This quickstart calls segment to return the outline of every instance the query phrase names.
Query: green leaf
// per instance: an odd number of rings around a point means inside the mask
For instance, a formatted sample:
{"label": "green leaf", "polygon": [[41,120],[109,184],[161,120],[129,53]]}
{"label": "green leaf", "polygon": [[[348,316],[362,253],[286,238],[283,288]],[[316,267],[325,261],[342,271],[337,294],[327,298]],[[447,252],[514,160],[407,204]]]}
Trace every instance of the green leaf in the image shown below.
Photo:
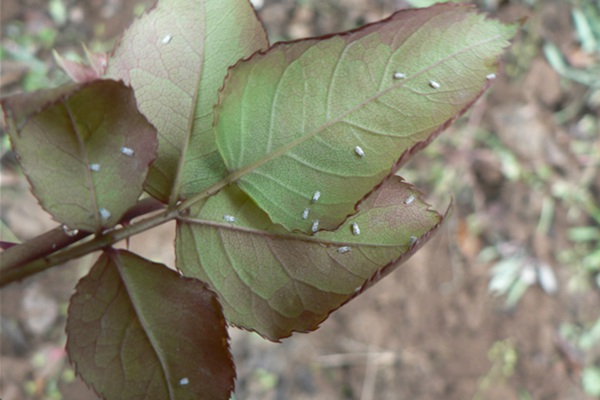
{"label": "green leaf", "polygon": [[[430,8],[398,12],[388,19],[351,32],[324,39],[312,39],[274,45],[268,52],[256,54],[231,70],[220,96],[216,119],[217,146],[227,166],[243,190],[276,222],[291,230],[311,231],[311,222],[301,218],[304,207],[310,207],[312,217],[320,219],[322,229],[333,230],[355,211],[357,203],[387,176],[398,169],[412,154],[426,145],[476,100],[495,76],[499,56],[517,28],[484,18],[467,5],[441,4]],[[312,198],[317,191],[321,198],[312,205]]]}
{"label": "green leaf", "polygon": [[[417,191],[397,177],[393,177],[361,204],[359,213],[351,218],[336,232],[320,232],[313,236],[292,233],[270,222],[265,213],[257,207],[251,199],[235,185],[223,189],[219,194],[208,199],[204,205],[192,208],[190,216],[178,224],[176,245],[177,267],[185,274],[209,283],[219,295],[226,318],[234,325],[255,331],[274,341],[288,336],[294,331],[307,331],[314,330],[333,311],[390,272],[421,246],[439,226],[443,218],[421,200]],[[352,228],[356,222],[361,234],[356,235]]]}
{"label": "green leaf", "polygon": [[104,80],[85,84],[64,86],[56,89],[14,96],[2,100],[5,117],[8,122],[11,140],[34,193],[44,208],[56,219],[72,228],[93,232],[115,225],[126,211],[135,204],[143,189],[143,185],[150,165],[156,156],[157,146],[156,130],[138,111],[132,90],[119,82]]}
{"label": "green leaf", "polygon": [[164,202],[175,203],[179,198],[200,192],[223,177],[226,170],[217,151],[212,128],[213,118],[213,108],[228,68],[240,59],[268,46],[266,35],[248,0],[160,0],[156,7],[136,21],[124,35],[109,62],[107,73],[109,77],[122,79],[133,87],[141,111],[157,127],[159,135],[159,155],[150,172],[147,189],[153,196]]}
{"label": "green leaf", "polygon": [[222,311],[215,294],[200,281],[183,277],[161,264],[152,263],[130,252],[110,250],[103,254],[88,274],[78,284],[70,303],[67,325],[67,351],[77,371],[99,394],[108,399],[187,399],[228,400],[234,385],[235,372],[228,345],[228,337]]}

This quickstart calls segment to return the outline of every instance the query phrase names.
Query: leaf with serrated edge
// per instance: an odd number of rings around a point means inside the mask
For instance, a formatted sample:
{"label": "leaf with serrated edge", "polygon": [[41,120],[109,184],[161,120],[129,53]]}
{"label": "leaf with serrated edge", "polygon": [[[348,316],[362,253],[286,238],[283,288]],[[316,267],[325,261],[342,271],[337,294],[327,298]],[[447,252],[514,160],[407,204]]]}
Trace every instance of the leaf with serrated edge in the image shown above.
{"label": "leaf with serrated edge", "polygon": [[[55,219],[71,228],[94,232],[115,225],[126,211],[135,204],[143,190],[143,186],[150,165],[155,158],[158,144],[156,130],[138,111],[132,90],[121,83],[110,80],[99,81],[84,84],[64,86],[60,88],[14,96],[2,100],[2,105],[9,127],[8,131],[13,145],[34,193],[42,205]],[[127,155],[122,152],[123,148],[130,149]]]}
{"label": "leaf with serrated edge", "polygon": [[221,308],[215,294],[203,283],[191,278],[185,278],[161,264],[153,263],[127,251],[109,250],[103,254],[88,274],[78,284],[70,303],[67,324],[67,350],[76,370],[93,389],[107,399],[176,399],[228,400],[234,385],[235,371],[228,344],[228,336]]}
{"label": "leaf with serrated edge", "polygon": [[[311,216],[320,220],[319,229],[333,230],[355,211],[358,202],[386,177],[395,171],[415,151],[422,147],[470,106],[489,85],[490,76],[497,71],[498,58],[517,26],[507,26],[478,14],[468,5],[443,4],[425,9],[401,11],[387,19],[348,33],[325,38],[277,44],[270,49],[236,65],[228,75],[216,110],[216,131],[218,148],[237,183],[273,220],[289,229],[311,233],[312,222],[302,219],[302,210],[311,205]],[[320,192],[320,199],[312,205],[315,192]]]}
{"label": "leaf with serrated edge", "polygon": [[200,192],[223,177],[225,168],[216,148],[212,127],[213,121],[213,108],[228,68],[240,59],[269,46],[266,34],[252,7],[247,0],[160,0],[156,6],[132,25],[124,35],[109,62],[107,73],[109,77],[122,79],[134,88],[140,110],[157,127],[159,135],[159,156],[151,169],[147,185],[148,192],[161,201],[173,203],[179,199]]}
{"label": "leaf with serrated edge", "polygon": [[[274,341],[288,336],[294,331],[312,331],[334,310],[388,273],[420,247],[439,226],[443,218],[420,199],[420,193],[397,177],[393,177],[361,204],[359,213],[347,220],[337,232],[320,232],[313,236],[291,233],[269,221],[266,215],[235,185],[226,188],[203,205],[192,209],[191,215],[178,225],[176,245],[177,267],[185,274],[209,283],[219,295],[227,320],[234,325],[255,331]],[[352,228],[357,223],[361,233],[357,236]]]}

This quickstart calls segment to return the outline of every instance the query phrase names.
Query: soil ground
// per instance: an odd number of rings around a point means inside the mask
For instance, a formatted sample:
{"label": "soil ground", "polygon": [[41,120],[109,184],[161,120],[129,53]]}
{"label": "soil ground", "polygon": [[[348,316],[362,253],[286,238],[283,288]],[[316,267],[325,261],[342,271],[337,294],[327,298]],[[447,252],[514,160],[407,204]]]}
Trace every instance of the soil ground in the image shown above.
{"label": "soil ground", "polygon": [[[565,332],[566,325],[583,330],[600,317],[600,294],[592,273],[582,272],[579,264],[589,248],[577,246],[569,239],[569,228],[593,225],[591,220],[564,191],[582,189],[597,205],[600,194],[598,158],[582,156],[575,145],[595,149],[585,154],[600,154],[598,131],[599,100],[590,100],[590,88],[561,77],[548,62],[541,47],[553,42],[571,66],[586,70],[599,60],[580,49],[571,17],[572,5],[566,1],[485,1],[488,12],[506,21],[528,16],[529,20],[506,58],[505,70],[473,110],[400,173],[430,195],[430,200],[442,209],[452,195],[456,209],[449,223],[424,249],[369,291],[335,313],[313,334],[297,334],[277,345],[252,334],[231,329],[232,345],[238,368],[236,400],[330,399],[391,400],[416,399],[488,399],[583,400],[592,398],[582,390],[581,374],[583,367],[600,363],[600,340],[584,352]],[[1,291],[0,399],[4,400],[35,399],[89,400],[98,398],[71,371],[64,353],[66,307],[75,283],[84,274],[92,258],[35,277]],[[79,51],[80,41],[108,47],[145,2],[122,0],[2,0],[3,46],[15,46],[15,34],[38,36],[45,29],[55,30],[52,46],[62,52]],[[273,41],[334,32],[377,20],[409,4],[400,0],[266,1],[259,11]],[[8,152],[2,157],[2,220],[19,239],[26,240],[56,225],[38,206]],[[521,270],[544,270],[557,279],[556,291],[547,283],[531,285],[516,304],[507,308],[504,297],[494,297],[488,289],[493,267],[506,260],[515,260]],[[49,77],[56,73],[49,47],[39,40],[24,46],[33,59],[2,60],[2,95],[22,89],[36,59]],[[173,265],[173,225],[134,238],[131,246],[149,258]],[[64,5],[64,20],[49,12],[49,3]]]}

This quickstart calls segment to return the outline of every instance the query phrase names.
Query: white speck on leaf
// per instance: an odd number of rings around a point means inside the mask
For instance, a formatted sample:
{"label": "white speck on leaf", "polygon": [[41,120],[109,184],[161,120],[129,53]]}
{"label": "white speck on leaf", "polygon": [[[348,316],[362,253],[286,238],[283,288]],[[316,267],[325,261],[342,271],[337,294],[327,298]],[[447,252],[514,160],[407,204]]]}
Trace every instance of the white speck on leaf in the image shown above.
{"label": "white speck on leaf", "polygon": [[224,217],[223,217],[226,222],[233,223],[236,221],[235,217],[231,215],[224,215]]}
{"label": "white speck on leaf", "polygon": [[107,220],[111,217],[111,213],[106,209],[104,208],[100,208],[99,212],[101,217],[103,220]]}
{"label": "white speck on leaf", "polygon": [[415,199],[414,195],[410,195],[407,199],[404,200],[404,204],[406,205],[410,205]]}
{"label": "white speck on leaf", "polygon": [[313,195],[312,199],[312,203],[316,203],[319,199],[321,195],[321,192],[320,191],[316,191]]}
{"label": "white speck on leaf", "polygon": [[89,167],[90,170],[96,172],[100,171],[101,165],[97,163],[93,163],[95,164],[90,164]]}
{"label": "white speck on leaf", "polygon": [[355,152],[359,157],[363,158],[365,155],[364,151],[360,146],[356,146],[355,148]]}
{"label": "white speck on leaf", "polygon": [[411,246],[415,244],[417,240],[417,237],[415,236],[411,236],[409,240],[409,245]]}
{"label": "white speck on leaf", "polygon": [[435,89],[439,89],[441,85],[438,82],[431,80],[430,79],[429,84],[430,86]]}
{"label": "white speck on leaf", "polygon": [[164,44],[169,44],[173,37],[173,35],[169,33],[170,34],[165,35],[162,40],[163,45]]}
{"label": "white speck on leaf", "polygon": [[350,246],[342,246],[337,249],[337,251],[338,253],[343,254],[348,252],[352,249],[351,248]]}
{"label": "white speck on leaf", "polygon": [[353,235],[357,235],[356,236],[360,235],[361,232],[359,227],[357,223],[352,223],[351,228],[352,226],[352,231]]}
{"label": "white speck on leaf", "polygon": [[134,155],[134,150],[128,147],[123,146],[122,148],[121,146],[121,153],[125,155],[126,156],[130,157]]}
{"label": "white speck on leaf", "polygon": [[309,213],[309,208],[305,208],[302,213],[302,219],[304,220],[308,219]]}
{"label": "white speck on leaf", "polygon": [[494,73],[491,73],[487,75],[486,78],[488,80],[492,80],[496,78],[498,76]]}
{"label": "white speck on leaf", "polygon": [[402,79],[406,78],[406,74],[400,72],[396,72],[396,74],[395,72],[393,76],[394,78],[395,79]]}
{"label": "white speck on leaf", "polygon": [[66,225],[62,225],[62,228],[65,234],[68,236],[72,237],[78,234],[78,229],[72,229],[70,228]]}
{"label": "white speck on leaf", "polygon": [[189,379],[186,377],[183,378],[179,380],[179,385],[184,386],[189,384]]}
{"label": "white speck on leaf", "polygon": [[318,231],[319,224],[319,220],[317,218],[313,223],[311,229],[312,232],[315,233]]}

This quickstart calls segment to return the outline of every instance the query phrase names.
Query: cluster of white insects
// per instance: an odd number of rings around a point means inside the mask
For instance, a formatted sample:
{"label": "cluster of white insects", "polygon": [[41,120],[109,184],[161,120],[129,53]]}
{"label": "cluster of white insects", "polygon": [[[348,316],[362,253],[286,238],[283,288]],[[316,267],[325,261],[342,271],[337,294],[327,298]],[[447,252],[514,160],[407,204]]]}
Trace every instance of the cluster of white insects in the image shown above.
{"label": "cluster of white insects", "polygon": [[[435,89],[439,89],[442,85],[438,82],[430,79],[428,83],[431,88]],[[396,72],[393,76],[394,79],[404,79],[408,76],[404,73],[400,72]],[[496,78],[496,74],[495,73],[491,73],[485,76],[487,80],[492,80]]]}
{"label": "cluster of white insects", "polygon": [[[319,191],[315,191],[311,199],[311,201],[313,204],[317,202],[320,198],[321,196],[321,192]],[[311,229],[312,232],[315,233],[318,231],[319,225],[319,220],[315,219],[312,224]],[[307,220],[309,215],[310,211],[310,209],[309,208],[305,208],[302,213],[302,219]]]}
{"label": "cluster of white insects", "polygon": [[[354,153],[360,158],[365,158],[365,151],[361,146],[357,145],[354,149]],[[320,220],[315,218],[312,223],[311,230],[312,233],[318,233]],[[352,223],[351,228],[353,235],[357,236],[361,233],[360,228],[357,223]],[[318,202],[321,196],[321,191],[315,191],[311,199],[311,203],[314,204]],[[429,80],[428,85],[435,90],[441,88],[441,84],[434,80]],[[305,207],[301,214],[301,218],[306,221],[309,217],[310,207]],[[343,254],[349,252],[352,248],[349,246],[342,246],[337,249],[338,253]],[[407,75],[402,72],[396,72],[392,75],[394,79],[406,79]],[[404,200],[404,205],[409,205],[413,203],[416,197],[412,194]],[[167,44],[171,41],[173,35],[169,34],[162,38],[162,43]],[[225,222],[234,223],[236,219],[230,215],[225,215],[224,218]],[[410,247],[417,242],[417,237],[411,235],[409,242]],[[496,73],[491,73],[485,76],[487,80],[492,80],[496,78]]]}
{"label": "cluster of white insects", "polygon": [[[365,158],[365,151],[361,146],[357,145],[354,149],[356,155],[361,158]],[[361,231],[359,226],[356,222],[351,225],[352,234],[356,236],[360,235]],[[319,228],[319,219],[314,219],[311,228],[311,232],[316,233]],[[433,80],[429,80],[428,85],[434,89],[439,89],[442,85],[438,82]],[[343,254],[349,252],[352,248],[349,246],[342,246],[337,249],[338,253]],[[396,72],[392,75],[394,79],[406,79],[407,75],[402,72]],[[313,195],[311,200],[313,204],[317,202],[321,196],[321,191],[316,191]],[[309,216],[310,210],[309,208],[305,208],[302,212],[301,216],[303,220],[307,220]],[[404,200],[404,204],[409,205],[415,200],[415,196],[411,195]],[[490,74],[485,77],[489,80],[495,78],[495,74]],[[417,238],[412,236],[410,240],[410,245],[413,245]]]}

